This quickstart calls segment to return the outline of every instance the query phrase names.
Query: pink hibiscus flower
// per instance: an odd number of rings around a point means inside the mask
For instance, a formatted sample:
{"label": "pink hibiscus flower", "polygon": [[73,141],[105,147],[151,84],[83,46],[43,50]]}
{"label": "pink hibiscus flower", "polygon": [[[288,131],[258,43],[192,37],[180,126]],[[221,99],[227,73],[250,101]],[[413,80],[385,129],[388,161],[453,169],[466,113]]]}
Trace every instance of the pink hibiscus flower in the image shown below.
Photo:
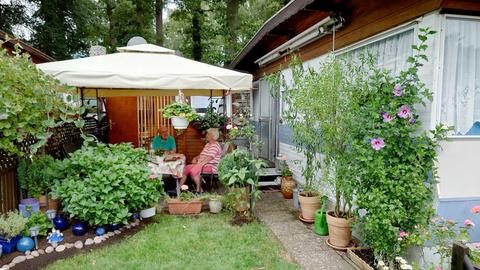
{"label": "pink hibiscus flower", "polygon": [[389,114],[385,112],[383,114],[382,112],[383,121],[386,122],[390,122],[395,119],[394,118],[394,117]]}
{"label": "pink hibiscus flower", "polygon": [[396,96],[402,96],[403,92],[403,88],[404,89],[402,85],[401,84],[397,84],[394,86],[393,93]]}
{"label": "pink hibiscus flower", "polygon": [[466,219],[464,222],[464,225],[467,227],[474,227],[475,225],[470,219]]}
{"label": "pink hibiscus flower", "polygon": [[371,142],[371,147],[375,150],[377,151],[383,149],[381,148],[385,147],[385,143],[383,138],[373,138],[375,139],[371,139],[370,144]]}
{"label": "pink hibiscus flower", "polygon": [[404,237],[408,237],[409,234],[406,232],[402,231],[399,233],[399,237],[404,238]]}
{"label": "pink hibiscus flower", "polygon": [[475,206],[471,208],[471,212],[472,214],[476,214],[480,213],[480,205],[476,205],[478,206]]}
{"label": "pink hibiscus flower", "polygon": [[397,112],[398,117],[405,119],[410,117],[411,113],[411,112],[408,106],[406,105],[402,105],[400,108],[398,114]]}

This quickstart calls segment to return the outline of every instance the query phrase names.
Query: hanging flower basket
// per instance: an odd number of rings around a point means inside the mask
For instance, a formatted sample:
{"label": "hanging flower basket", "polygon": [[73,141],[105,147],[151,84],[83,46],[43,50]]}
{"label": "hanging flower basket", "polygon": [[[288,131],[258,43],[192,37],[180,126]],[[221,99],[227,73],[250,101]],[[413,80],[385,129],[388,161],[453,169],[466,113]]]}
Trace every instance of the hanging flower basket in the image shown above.
{"label": "hanging flower basket", "polygon": [[186,119],[181,117],[173,116],[171,119],[172,126],[176,129],[187,129],[188,125],[189,125],[189,121]]}

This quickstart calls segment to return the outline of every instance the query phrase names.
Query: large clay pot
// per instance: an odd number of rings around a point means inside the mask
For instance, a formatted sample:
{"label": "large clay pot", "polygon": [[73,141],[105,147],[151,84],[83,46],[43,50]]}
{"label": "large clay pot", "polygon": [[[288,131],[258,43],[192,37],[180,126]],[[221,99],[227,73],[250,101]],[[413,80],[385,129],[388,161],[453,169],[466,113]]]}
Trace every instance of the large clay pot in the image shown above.
{"label": "large clay pot", "polygon": [[329,243],[333,246],[343,248],[350,246],[352,231],[351,227],[354,219],[352,218],[347,219],[339,217],[335,217],[333,211],[329,211],[327,214],[327,219],[329,235]]}
{"label": "large clay pot", "polygon": [[242,194],[241,195],[237,200],[235,204],[235,210],[240,213],[244,212],[249,210],[250,206],[250,202],[249,197],[250,189],[249,187],[245,187],[243,188],[234,188],[235,192],[239,192]]}
{"label": "large clay pot", "polygon": [[284,198],[287,199],[292,199],[293,197],[293,189],[295,188],[296,184],[296,183],[292,176],[282,176],[281,179],[281,193],[282,193]]}
{"label": "large clay pot", "polygon": [[319,195],[315,196],[305,196],[308,195],[304,192],[300,192],[302,193],[299,193],[299,201],[300,203],[301,213],[303,220],[310,221],[314,222],[314,217],[315,213],[321,206],[320,200],[320,196]]}
{"label": "large clay pot", "polygon": [[199,200],[181,201],[177,199],[168,199],[167,201],[168,209],[169,213],[173,215],[187,215],[198,214],[201,212],[202,206],[202,201]]}
{"label": "large clay pot", "polygon": [[58,212],[59,208],[59,200],[50,198],[48,198],[48,208],[47,205],[47,197],[44,195],[43,195],[39,197],[38,200],[40,204],[40,211],[44,213],[48,210],[50,209],[55,210]]}

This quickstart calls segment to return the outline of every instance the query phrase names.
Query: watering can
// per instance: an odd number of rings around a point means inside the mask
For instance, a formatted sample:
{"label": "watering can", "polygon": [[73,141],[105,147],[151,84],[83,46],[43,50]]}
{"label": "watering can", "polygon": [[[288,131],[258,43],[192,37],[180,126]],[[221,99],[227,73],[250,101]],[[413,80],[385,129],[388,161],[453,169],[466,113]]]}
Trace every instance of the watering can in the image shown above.
{"label": "watering can", "polygon": [[328,198],[324,195],[321,200],[322,200],[322,208],[317,210],[315,213],[314,218],[314,232],[320,235],[324,236],[328,235],[328,226],[326,218],[327,210],[326,211],[327,202]]}

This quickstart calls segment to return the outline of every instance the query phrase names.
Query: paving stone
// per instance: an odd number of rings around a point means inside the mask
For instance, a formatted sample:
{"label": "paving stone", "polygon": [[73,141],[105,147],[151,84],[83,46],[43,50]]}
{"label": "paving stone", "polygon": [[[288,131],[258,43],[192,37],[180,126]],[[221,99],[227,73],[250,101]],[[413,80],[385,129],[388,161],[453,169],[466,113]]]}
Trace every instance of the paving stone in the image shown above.
{"label": "paving stone", "polygon": [[299,264],[303,269],[312,270],[349,270],[356,269],[348,262],[348,258],[330,248],[325,242],[328,237],[316,235],[312,230],[312,225],[305,224],[298,220],[299,211],[293,207],[293,201],[284,199],[280,192],[270,192],[262,194],[262,198],[257,204],[256,213],[260,220],[266,224],[283,245],[289,257]]}

